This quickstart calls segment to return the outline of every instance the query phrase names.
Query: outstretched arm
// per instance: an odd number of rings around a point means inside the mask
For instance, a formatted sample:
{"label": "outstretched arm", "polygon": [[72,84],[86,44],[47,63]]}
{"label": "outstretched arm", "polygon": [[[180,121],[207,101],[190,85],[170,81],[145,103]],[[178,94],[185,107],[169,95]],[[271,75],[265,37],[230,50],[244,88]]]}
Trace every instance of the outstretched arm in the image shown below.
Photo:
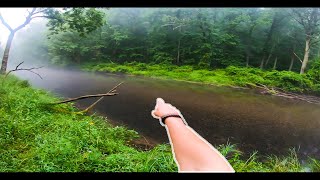
{"label": "outstretched arm", "polygon": [[152,116],[160,120],[162,116],[163,117],[167,115],[179,115],[183,118],[176,117],[168,117],[165,121],[165,125],[170,141],[173,152],[174,157],[180,171],[187,171],[191,172],[195,171],[218,172],[234,172],[234,170],[228,162],[223,155],[220,154],[218,150],[217,150],[190,127],[186,123],[181,114],[179,110],[172,106],[171,104],[165,103],[163,99],[157,97],[157,103],[154,110],[152,112]]}

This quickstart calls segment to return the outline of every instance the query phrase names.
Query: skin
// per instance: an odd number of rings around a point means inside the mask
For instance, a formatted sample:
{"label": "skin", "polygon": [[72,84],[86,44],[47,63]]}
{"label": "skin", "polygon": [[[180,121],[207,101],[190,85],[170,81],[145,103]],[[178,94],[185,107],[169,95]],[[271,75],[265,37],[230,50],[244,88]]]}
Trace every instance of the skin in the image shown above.
{"label": "skin", "polygon": [[[166,127],[168,135],[172,149],[175,161],[177,164],[179,172],[235,172],[232,167],[222,154],[203,138],[190,127],[188,126],[181,113],[178,109],[170,104],[166,103],[162,98],[157,98],[156,103],[155,109],[151,113],[154,118],[159,119],[161,124]],[[183,118],[171,117],[167,118],[164,125],[161,122],[161,117],[168,115],[169,114],[179,115]]]}

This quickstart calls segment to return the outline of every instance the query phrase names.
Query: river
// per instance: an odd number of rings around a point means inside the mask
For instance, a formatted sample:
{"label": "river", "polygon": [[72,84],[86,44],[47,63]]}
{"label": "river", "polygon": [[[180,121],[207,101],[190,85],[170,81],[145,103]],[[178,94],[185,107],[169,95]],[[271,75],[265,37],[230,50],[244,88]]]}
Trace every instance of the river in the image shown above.
{"label": "river", "polygon": [[[214,145],[230,143],[236,144],[239,149],[247,154],[256,150],[261,154],[273,154],[280,155],[288,153],[289,148],[295,147],[300,157],[310,156],[319,158],[320,132],[320,106],[301,101],[260,94],[252,90],[248,90],[214,86],[168,80],[163,80],[151,78],[86,72],[54,68],[43,68],[36,71],[44,78],[42,79],[29,72],[14,72],[18,77],[29,80],[33,87],[45,89],[59,96],[67,98],[89,94],[104,93],[120,82],[125,81],[118,89],[119,95],[106,97],[92,109],[116,123],[137,131],[148,139],[158,143],[169,143],[165,129],[152,117],[150,112],[154,108],[156,98],[160,97],[177,107],[181,111],[189,125],[208,141]],[[96,100],[92,98],[78,101],[79,106],[84,107]]]}

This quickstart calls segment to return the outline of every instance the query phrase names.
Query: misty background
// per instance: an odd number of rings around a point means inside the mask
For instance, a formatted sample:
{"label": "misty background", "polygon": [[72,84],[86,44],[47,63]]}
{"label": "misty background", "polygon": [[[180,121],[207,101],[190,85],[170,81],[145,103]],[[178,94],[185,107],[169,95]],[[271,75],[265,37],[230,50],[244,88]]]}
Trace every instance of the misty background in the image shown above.
{"label": "misty background", "polygon": [[[201,67],[224,68],[231,65],[257,67],[263,65],[264,69],[290,70],[299,72],[301,65],[298,58],[303,59],[305,47],[305,33],[302,25],[297,22],[291,8],[112,8],[108,9],[98,8],[105,13],[105,24],[101,27],[85,36],[81,36],[75,32],[63,32],[47,37],[50,32],[46,26],[48,20],[43,18],[32,22],[24,28],[17,32],[14,38],[9,58],[9,67],[11,68],[22,61],[30,65],[47,65],[52,64],[62,66],[72,66],[91,62],[95,63],[110,62],[124,63],[134,61],[148,63],[170,63],[180,65],[197,65]],[[314,43],[310,49],[309,62],[308,67],[319,58],[320,51],[319,43]],[[1,56],[2,58],[6,37],[1,33]],[[5,29],[2,24],[1,30]]]}

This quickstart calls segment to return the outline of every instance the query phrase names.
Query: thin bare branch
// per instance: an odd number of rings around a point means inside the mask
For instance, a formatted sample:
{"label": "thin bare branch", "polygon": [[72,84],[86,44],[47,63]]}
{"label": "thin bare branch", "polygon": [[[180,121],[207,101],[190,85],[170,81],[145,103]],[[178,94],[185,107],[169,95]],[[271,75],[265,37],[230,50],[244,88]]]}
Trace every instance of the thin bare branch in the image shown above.
{"label": "thin bare branch", "polygon": [[52,18],[50,16],[40,15],[38,16],[34,16],[30,19],[41,18]]}
{"label": "thin bare branch", "polygon": [[298,58],[301,63],[303,62],[298,55],[294,52],[292,53]]}
{"label": "thin bare branch", "polygon": [[[105,97],[103,96],[101,97],[87,108],[81,112],[87,112],[92,108],[100,101]],[[120,83],[112,88],[112,89],[107,92],[106,94],[113,92],[114,90],[122,84],[124,83],[122,82]]]}
{"label": "thin bare branch", "polygon": [[42,9],[42,11],[39,7],[39,11],[33,13],[33,15],[45,12],[46,10],[47,9]]}
{"label": "thin bare branch", "polygon": [[14,30],[10,27],[10,26],[4,19],[2,15],[0,13],[0,19],[3,25],[11,32]]}
{"label": "thin bare branch", "polygon": [[31,17],[32,17],[37,8],[33,8],[31,12],[28,11],[29,13],[27,17],[26,18],[25,22],[13,30],[15,32],[21,29],[27,25],[28,24],[29,24],[32,19]]}
{"label": "thin bare branch", "polygon": [[53,103],[51,104],[59,104],[66,103],[79,100],[82,99],[90,98],[95,97],[111,96],[117,95],[119,93],[108,93],[104,94],[100,94],[90,95],[86,95],[74,98],[72,98],[65,100]]}
{"label": "thin bare branch", "polygon": [[11,73],[16,71],[20,71],[25,70],[23,71],[28,71],[35,74],[42,79],[43,79],[41,75],[31,70],[38,69],[39,69],[45,66],[38,67],[28,68],[29,69],[24,68],[20,68],[18,67],[24,63],[24,61],[20,63],[16,66],[16,68],[12,70],[11,70],[6,73],[5,78]]}
{"label": "thin bare branch", "polygon": [[17,68],[24,63],[24,61],[23,61],[17,65],[15,69],[19,69]]}

